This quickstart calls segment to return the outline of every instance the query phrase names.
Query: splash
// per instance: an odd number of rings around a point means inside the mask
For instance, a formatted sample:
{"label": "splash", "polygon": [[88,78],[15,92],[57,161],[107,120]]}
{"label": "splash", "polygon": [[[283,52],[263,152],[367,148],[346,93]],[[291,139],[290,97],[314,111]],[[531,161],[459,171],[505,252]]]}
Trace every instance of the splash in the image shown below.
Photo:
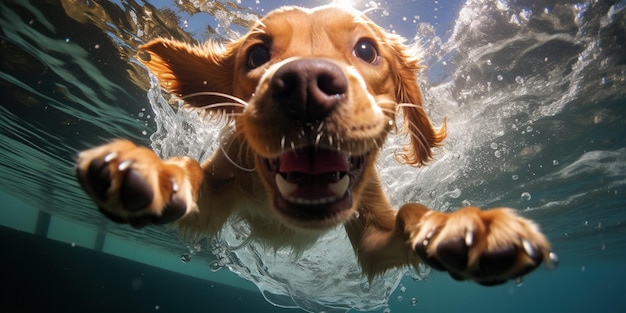
{"label": "splash", "polygon": [[[540,191],[529,191],[526,184],[550,172],[549,167],[543,168],[541,155],[546,153],[551,134],[557,133],[565,136],[568,128],[553,122],[555,117],[566,114],[571,107],[605,99],[624,97],[625,67],[619,66],[621,51],[607,43],[607,39],[616,36],[614,30],[624,18],[623,5],[588,1],[577,4],[529,3],[522,1],[486,1],[468,0],[463,7],[447,42],[433,35],[431,25],[419,25],[415,40],[421,48],[422,59],[428,70],[420,77],[429,114],[435,122],[447,118],[448,136],[444,147],[438,150],[436,160],[424,168],[408,168],[396,162],[394,154],[407,138],[392,133],[380,156],[378,166],[385,189],[394,205],[420,201],[434,210],[447,211],[468,205],[487,206],[503,203],[513,206],[530,206]],[[289,251],[268,249],[249,237],[249,226],[242,222],[229,221],[222,233],[209,245],[221,265],[255,283],[269,302],[281,307],[299,307],[312,312],[344,312],[348,310],[376,310],[385,306],[391,293],[398,285],[405,271],[391,271],[369,284],[362,275],[343,229],[338,228],[328,233],[313,247],[300,256],[295,256]],[[200,118],[197,113],[173,108],[161,93],[153,77],[149,98],[155,112],[158,129],[151,137],[153,147],[161,156],[188,155],[202,161],[218,149],[222,131],[233,127],[225,120]],[[545,179],[579,171],[578,167],[557,161],[551,156],[547,162],[553,166],[565,166],[560,172]],[[599,115],[598,124],[609,118]],[[421,278],[428,276],[428,270],[423,270]],[[550,209],[544,203],[541,209]]]}

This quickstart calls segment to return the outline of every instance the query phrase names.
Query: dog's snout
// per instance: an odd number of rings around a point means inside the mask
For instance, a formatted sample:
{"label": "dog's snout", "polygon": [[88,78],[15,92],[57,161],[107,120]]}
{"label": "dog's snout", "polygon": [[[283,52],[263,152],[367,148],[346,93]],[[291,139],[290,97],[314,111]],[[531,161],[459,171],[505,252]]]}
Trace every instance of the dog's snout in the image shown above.
{"label": "dog's snout", "polygon": [[347,78],[339,66],[329,61],[318,59],[300,59],[285,64],[275,72],[271,82],[271,91],[274,98],[287,113],[294,115],[300,122],[312,122],[321,120],[329,114],[342,100],[345,96],[348,88]]}

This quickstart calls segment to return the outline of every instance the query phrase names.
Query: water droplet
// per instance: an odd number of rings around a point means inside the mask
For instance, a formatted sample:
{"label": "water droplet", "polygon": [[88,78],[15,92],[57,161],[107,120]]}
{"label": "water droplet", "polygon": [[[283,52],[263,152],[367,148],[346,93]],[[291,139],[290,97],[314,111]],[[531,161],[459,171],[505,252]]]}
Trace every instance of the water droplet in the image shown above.
{"label": "water droplet", "polygon": [[188,263],[191,259],[191,254],[187,253],[185,253],[180,256],[180,259],[183,264],[184,263]]}
{"label": "water droplet", "polygon": [[501,75],[497,75],[497,77],[496,77],[498,81],[502,81],[503,80],[503,76]]}
{"label": "water droplet", "polygon": [[512,180],[516,181],[517,180],[519,179],[519,176],[515,174],[512,175]]}
{"label": "water droplet", "polygon": [[559,165],[559,161],[558,160],[554,160],[553,159],[552,164],[556,166],[557,165]]}
{"label": "water droplet", "polygon": [[222,266],[218,260],[211,262],[209,265],[209,267],[212,272],[216,272],[220,270],[222,267]]}
{"label": "water droplet", "polygon": [[400,289],[401,292],[404,293],[406,292],[406,287],[405,286],[401,286]]}
{"label": "water droplet", "polygon": [[516,277],[515,284],[518,288],[519,287],[523,286],[524,282],[523,277],[518,277],[517,279]]}
{"label": "water droplet", "polygon": [[531,194],[527,192],[523,192],[521,195],[521,200],[523,201],[527,201],[531,199]]}
{"label": "water droplet", "polygon": [[492,65],[492,61],[489,59],[487,59],[486,62],[487,65],[490,66]]}
{"label": "water droplet", "polygon": [[411,304],[412,306],[416,306],[417,302],[417,300],[414,296],[412,299],[411,297]]}

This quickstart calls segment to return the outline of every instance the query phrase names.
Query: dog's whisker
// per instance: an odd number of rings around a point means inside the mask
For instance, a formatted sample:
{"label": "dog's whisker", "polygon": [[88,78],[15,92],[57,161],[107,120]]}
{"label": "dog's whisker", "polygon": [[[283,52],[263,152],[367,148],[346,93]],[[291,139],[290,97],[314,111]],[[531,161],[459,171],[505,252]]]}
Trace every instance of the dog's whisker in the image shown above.
{"label": "dog's whisker", "polygon": [[253,172],[257,170],[256,169],[255,167],[249,168],[244,167],[233,160],[224,149],[222,145],[220,145],[220,147],[224,155],[229,162],[234,166],[239,169],[243,171],[249,172]]}
{"label": "dog's whisker", "polygon": [[216,103],[210,104],[203,106],[198,106],[193,108],[201,110],[204,109],[213,109],[222,107],[229,108],[238,107],[245,108],[245,105],[242,105],[238,103],[226,102],[222,102],[220,103]]}
{"label": "dog's whisker", "polygon": [[398,103],[397,107],[400,108],[404,107],[419,108],[424,108],[422,107],[424,106],[411,103]]}
{"label": "dog's whisker", "polygon": [[247,102],[239,98],[225,93],[208,91],[204,91],[202,92],[198,92],[185,95],[181,97],[179,97],[183,100],[194,97],[201,96],[212,96],[221,97],[232,100],[239,106],[243,107],[247,106]]}

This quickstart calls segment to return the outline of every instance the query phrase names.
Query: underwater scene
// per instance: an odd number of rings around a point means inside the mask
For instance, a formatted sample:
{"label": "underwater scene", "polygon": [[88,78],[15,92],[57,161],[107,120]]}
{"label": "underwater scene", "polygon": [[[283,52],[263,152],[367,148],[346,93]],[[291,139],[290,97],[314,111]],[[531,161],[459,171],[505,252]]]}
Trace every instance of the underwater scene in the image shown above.
{"label": "underwater scene", "polygon": [[407,202],[418,202],[443,213],[467,206],[516,208],[519,214],[536,222],[550,241],[558,262],[501,285],[486,288],[470,281],[456,281],[447,274],[424,266],[389,271],[370,282],[362,273],[343,227],[331,230],[301,256],[267,247],[249,236],[249,227],[242,221],[230,220],[217,237],[185,241],[172,226],[151,226],[139,229],[113,223],[101,214],[77,182],[75,164],[78,152],[121,137],[153,149],[163,158],[181,154],[204,161],[219,147],[224,122],[208,122],[195,112],[180,109],[136,57],[138,46],[160,36],[192,43],[213,40],[224,42],[236,39],[264,14],[285,4],[312,7],[332,3],[328,0],[261,1],[151,0],[0,0],[0,238],[2,253],[0,272],[0,312],[549,312],[626,312],[626,0],[472,0],[334,1],[360,10],[389,32],[402,36],[417,52],[423,68],[418,77],[425,100],[424,108],[436,126],[446,122],[448,135],[428,166],[416,168],[397,163],[395,153],[406,138],[401,133],[391,133],[376,162],[385,190],[395,208]]}

